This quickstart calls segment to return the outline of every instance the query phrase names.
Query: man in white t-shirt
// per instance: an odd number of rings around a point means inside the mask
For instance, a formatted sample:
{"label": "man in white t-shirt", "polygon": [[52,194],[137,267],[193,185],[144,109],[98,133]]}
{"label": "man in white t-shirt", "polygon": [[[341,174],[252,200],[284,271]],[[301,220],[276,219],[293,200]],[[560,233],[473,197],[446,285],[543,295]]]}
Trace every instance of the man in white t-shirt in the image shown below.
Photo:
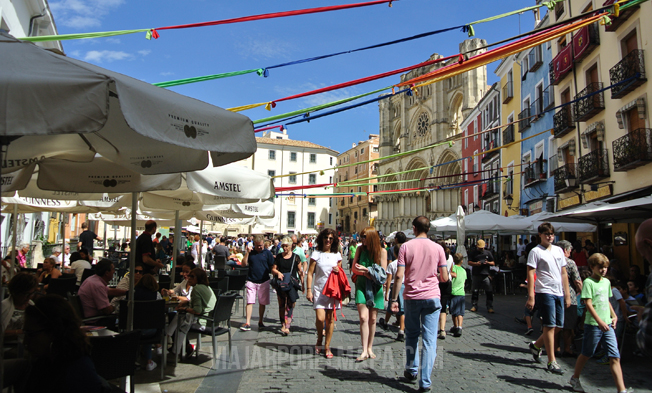
{"label": "man in white t-shirt", "polygon": [[555,240],[554,227],[549,223],[544,221],[538,228],[541,243],[530,251],[527,262],[528,276],[528,299],[526,304],[527,310],[532,310],[536,303],[543,325],[543,333],[537,340],[530,343],[529,348],[534,357],[535,361],[540,362],[541,351],[544,346],[548,357],[547,371],[557,374],[563,374],[563,371],[556,361],[554,347],[554,337],[564,326],[564,307],[569,308],[571,304],[565,254],[561,248],[551,244]]}
{"label": "man in white t-shirt", "polygon": [[523,244],[523,239],[521,238],[518,239],[517,252],[517,256],[520,257],[522,256],[526,248],[526,246],[527,245]]}

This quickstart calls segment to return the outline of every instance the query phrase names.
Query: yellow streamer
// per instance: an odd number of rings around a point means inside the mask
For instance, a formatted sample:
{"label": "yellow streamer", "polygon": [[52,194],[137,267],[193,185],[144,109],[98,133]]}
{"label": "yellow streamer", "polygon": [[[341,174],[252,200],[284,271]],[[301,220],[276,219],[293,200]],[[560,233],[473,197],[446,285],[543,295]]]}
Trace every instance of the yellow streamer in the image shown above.
{"label": "yellow streamer", "polygon": [[235,107],[231,108],[227,108],[227,110],[234,112],[238,112],[242,111],[259,107],[268,105],[268,103],[256,103],[258,104],[253,104]]}

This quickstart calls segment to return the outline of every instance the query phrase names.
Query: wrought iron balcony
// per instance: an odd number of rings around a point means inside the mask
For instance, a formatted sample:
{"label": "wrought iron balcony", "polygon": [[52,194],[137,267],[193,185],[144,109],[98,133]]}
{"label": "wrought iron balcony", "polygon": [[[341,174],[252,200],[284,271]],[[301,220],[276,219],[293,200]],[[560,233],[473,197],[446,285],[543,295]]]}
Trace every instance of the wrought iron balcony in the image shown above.
{"label": "wrought iron balcony", "polygon": [[532,163],[525,168],[523,172],[524,184],[525,188],[531,186],[539,182],[546,181],[547,179],[547,160],[539,160]]}
{"label": "wrought iron balcony", "polygon": [[519,120],[519,132],[522,132],[529,128],[531,123],[531,117],[530,108],[526,108],[521,112],[520,112],[518,116]]}
{"label": "wrought iron balcony", "polygon": [[500,183],[497,178],[499,175],[497,171],[496,173],[492,173],[489,177],[493,178],[486,183],[485,182],[482,197],[484,199],[497,195],[500,193],[499,187],[499,183]]}
{"label": "wrought iron balcony", "polygon": [[622,60],[609,70],[610,77],[610,81],[612,85],[623,82],[622,84],[611,88],[611,98],[620,98],[632,91],[642,84],[647,81],[645,73],[644,56],[644,50],[633,50],[622,59]]}
{"label": "wrought iron balcony", "polygon": [[628,133],[628,134],[613,141],[614,171],[626,171],[644,165],[652,161],[652,129],[640,128]]}
{"label": "wrought iron balcony", "polygon": [[601,82],[595,82],[587,85],[587,87],[578,93],[579,94],[575,97],[576,101],[579,97],[579,101],[574,102],[574,115],[576,121],[586,121],[598,113],[605,109],[604,94],[602,91],[603,85]]}
{"label": "wrought iron balcony", "polygon": [[567,192],[580,186],[577,178],[576,163],[569,163],[559,167],[553,172],[554,176],[554,185],[555,193],[560,193]]}
{"label": "wrought iron balcony", "polygon": [[541,117],[543,116],[543,109],[544,111],[543,103],[543,99],[539,98],[532,103],[530,107],[530,116],[534,116],[531,121],[533,122],[537,120]]}
{"label": "wrought iron balcony", "polygon": [[[606,32],[614,32],[627,21],[630,16],[639,9],[639,5],[635,5],[623,10],[621,10],[618,17],[611,19],[611,24],[604,26]],[[618,0],[607,0],[602,6],[606,6],[614,4]]]}
{"label": "wrought iron balcony", "polygon": [[550,85],[556,85],[558,82],[556,76],[555,68],[555,64],[554,60],[549,63],[549,77]]}
{"label": "wrought iron balcony", "polygon": [[575,128],[575,125],[573,121],[571,111],[571,107],[568,105],[563,107],[553,116],[554,130],[554,134],[555,138],[559,138]]}
{"label": "wrought iron balcony", "polygon": [[529,72],[533,72],[540,68],[543,63],[542,49],[542,45],[541,45],[534,47],[530,52],[528,56],[529,58]]}
{"label": "wrought iron balcony", "polygon": [[587,183],[592,181],[610,176],[608,160],[608,152],[605,148],[604,150],[595,150],[579,158],[578,173],[579,183]]}
{"label": "wrought iron balcony", "polygon": [[512,124],[508,126],[503,130],[503,145],[514,142],[515,140],[514,125]]}
{"label": "wrought iron balcony", "polygon": [[514,94],[513,86],[513,82],[507,82],[503,87],[502,89],[503,103],[504,104],[508,103],[513,98]]}
{"label": "wrought iron balcony", "polygon": [[549,109],[549,108],[554,106],[555,102],[554,92],[553,85],[548,85],[545,90],[544,88],[543,95],[543,102],[544,110]]}
{"label": "wrought iron balcony", "polygon": [[489,133],[485,138],[484,151],[488,152],[484,154],[482,158],[482,162],[488,162],[492,158],[499,154],[499,150],[495,150],[491,151],[490,150],[494,149],[500,146],[498,130],[496,130]]}

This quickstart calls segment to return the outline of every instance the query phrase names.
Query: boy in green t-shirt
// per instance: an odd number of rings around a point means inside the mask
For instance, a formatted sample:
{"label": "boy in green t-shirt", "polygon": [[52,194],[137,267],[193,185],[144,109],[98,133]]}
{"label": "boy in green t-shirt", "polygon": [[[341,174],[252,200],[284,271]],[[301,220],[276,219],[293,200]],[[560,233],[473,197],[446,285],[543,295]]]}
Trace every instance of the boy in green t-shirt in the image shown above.
{"label": "boy in green t-shirt", "polygon": [[460,337],[462,334],[462,325],[465,308],[465,293],[464,288],[467,277],[466,269],[462,265],[463,259],[463,255],[459,253],[453,254],[453,260],[455,264],[452,268],[451,274],[452,280],[452,285],[449,309],[452,316],[454,327],[450,330],[454,337]]}
{"label": "boy in green t-shirt", "polygon": [[582,351],[576,362],[574,373],[570,380],[573,391],[584,392],[579,379],[580,374],[587,361],[592,357],[599,343],[602,343],[602,349],[606,351],[609,358],[611,371],[619,392],[627,392],[624,382],[620,362],[620,358],[617,341],[614,331],[618,318],[608,299],[613,296],[610,281],[605,278],[609,265],[609,261],[607,257],[599,252],[589,256],[588,264],[593,274],[584,281],[580,299],[585,303],[586,311],[584,330],[584,336],[582,344]]}

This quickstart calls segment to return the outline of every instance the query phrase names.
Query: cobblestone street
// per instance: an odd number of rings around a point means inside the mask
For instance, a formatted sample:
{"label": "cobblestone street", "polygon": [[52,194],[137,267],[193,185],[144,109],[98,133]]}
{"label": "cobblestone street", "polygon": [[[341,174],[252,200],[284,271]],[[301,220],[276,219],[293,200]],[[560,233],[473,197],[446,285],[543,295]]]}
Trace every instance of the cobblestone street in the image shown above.
{"label": "cobblestone street", "polygon": [[[273,303],[266,309],[265,330],[258,331],[257,306],[252,319],[252,331],[244,332],[237,330],[234,335],[234,350],[232,362],[226,362],[227,347],[221,347],[222,360],[205,376],[197,392],[219,391],[224,392],[317,392],[345,390],[356,392],[380,392],[417,391],[417,386],[403,382],[404,343],[395,341],[397,329],[393,326],[387,331],[378,328],[374,348],[377,358],[359,363],[354,362],[360,351],[357,311],[354,304],[349,304],[339,313],[332,342],[333,360],[314,355],[315,333],[314,322],[315,316],[311,306],[303,297],[297,302],[291,335],[285,337],[280,334],[277,303],[273,295]],[[545,391],[570,391],[568,383],[576,359],[562,358],[558,360],[565,372],[563,376],[554,375],[545,371],[545,364],[536,364],[527,348],[528,339],[535,339],[536,332],[530,337],[524,336],[525,326],[514,321],[521,316],[525,298],[521,295],[497,295],[495,299],[495,314],[488,314],[480,297],[480,312],[470,313],[470,295],[467,296],[467,307],[462,338],[455,338],[449,335],[445,340],[438,340],[438,354],[433,374],[433,391],[486,391],[519,392],[526,390]],[[632,355],[634,340],[628,336],[622,364],[626,385],[640,392],[652,392],[652,377],[649,372],[652,361]],[[591,360],[583,371],[582,382],[588,392],[613,392],[615,387],[608,367]],[[242,309],[242,304],[234,315],[233,327],[239,327]],[[449,315],[447,329],[452,326]],[[535,331],[540,326],[535,322]]]}

